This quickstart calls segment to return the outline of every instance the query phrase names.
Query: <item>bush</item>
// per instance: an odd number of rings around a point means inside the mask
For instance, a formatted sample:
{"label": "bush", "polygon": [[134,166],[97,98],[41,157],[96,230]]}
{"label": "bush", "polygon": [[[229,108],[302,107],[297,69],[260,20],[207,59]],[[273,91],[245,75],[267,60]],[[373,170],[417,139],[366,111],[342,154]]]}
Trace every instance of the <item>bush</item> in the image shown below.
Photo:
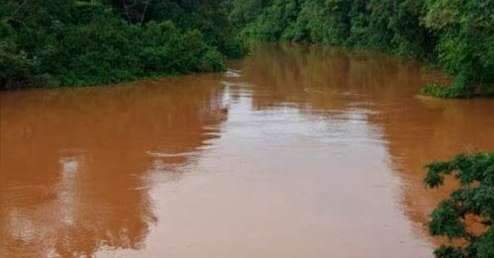
{"label": "bush", "polygon": [[207,71],[212,72],[217,71],[221,71],[225,69],[224,60],[223,62],[223,57],[220,52],[214,49],[208,49],[204,55],[202,57],[200,62],[199,67],[201,71]]}
{"label": "bush", "polygon": [[468,90],[464,89],[466,88],[462,86],[453,86],[449,87],[433,83],[432,84],[428,84],[424,86],[424,87],[420,89],[420,93],[423,95],[436,97],[443,98],[467,98],[471,97],[472,92]]}

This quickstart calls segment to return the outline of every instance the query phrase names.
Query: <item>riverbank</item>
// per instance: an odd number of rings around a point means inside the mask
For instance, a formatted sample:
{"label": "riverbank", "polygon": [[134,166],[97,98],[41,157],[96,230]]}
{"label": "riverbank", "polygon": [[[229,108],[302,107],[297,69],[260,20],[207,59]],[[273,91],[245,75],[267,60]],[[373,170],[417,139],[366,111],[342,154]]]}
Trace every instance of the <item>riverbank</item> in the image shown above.
{"label": "riverbank", "polygon": [[445,1],[430,1],[382,0],[362,1],[358,0],[342,1],[292,0],[285,1],[277,0],[259,4],[254,0],[237,0],[232,11],[232,20],[244,28],[242,32],[243,37],[272,41],[290,41],[320,43],[330,45],[377,49],[394,54],[408,56],[435,64],[453,77],[451,84],[438,87],[426,87],[421,93],[446,98],[466,98],[491,93],[494,87],[494,22],[491,15],[494,11],[494,2],[462,1],[451,2]]}
{"label": "riverbank", "polygon": [[178,3],[169,5],[147,1],[137,1],[137,5],[127,6],[126,1],[111,3],[104,1],[67,1],[62,4],[57,1],[16,1],[6,0],[0,12],[0,88],[28,87],[68,87],[107,84],[158,76],[221,71],[225,69],[224,58],[241,57],[245,49],[236,37],[227,17],[228,11],[222,1],[203,3]]}

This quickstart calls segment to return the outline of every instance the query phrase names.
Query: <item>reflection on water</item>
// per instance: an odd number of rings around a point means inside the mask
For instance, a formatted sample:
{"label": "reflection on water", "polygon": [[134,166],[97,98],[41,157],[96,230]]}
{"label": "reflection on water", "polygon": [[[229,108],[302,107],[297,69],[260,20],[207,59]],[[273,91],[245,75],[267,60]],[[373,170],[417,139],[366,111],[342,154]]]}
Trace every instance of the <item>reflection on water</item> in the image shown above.
{"label": "reflection on water", "polygon": [[435,72],[423,71],[418,64],[374,53],[361,53],[332,48],[264,45],[259,47],[245,60],[232,62],[226,74],[188,76],[116,87],[5,92],[0,97],[0,257],[343,257],[430,257],[434,243],[423,227],[431,210],[446,191],[426,191],[422,184],[423,166],[428,160],[448,158],[458,152],[494,148],[494,120],[488,119],[494,103],[490,100],[446,101],[415,97],[415,92],[425,82],[445,79]]}
{"label": "reflection on water", "polygon": [[137,249],[142,248],[150,226],[156,224],[157,219],[152,212],[153,206],[149,198],[149,188],[153,186],[148,176],[161,164],[176,166],[188,161],[188,156],[155,157],[149,153],[160,152],[172,153],[195,152],[207,146],[209,140],[218,136],[220,123],[225,119],[215,114],[215,109],[221,106],[221,88],[215,87],[221,76],[204,76],[199,80],[191,78],[165,80],[165,86],[145,83],[139,87],[99,88],[69,90],[12,92],[6,93],[1,97],[0,189],[0,257],[16,257],[21,254],[30,257],[50,257],[56,254],[66,257],[93,255],[97,250],[110,248]]}

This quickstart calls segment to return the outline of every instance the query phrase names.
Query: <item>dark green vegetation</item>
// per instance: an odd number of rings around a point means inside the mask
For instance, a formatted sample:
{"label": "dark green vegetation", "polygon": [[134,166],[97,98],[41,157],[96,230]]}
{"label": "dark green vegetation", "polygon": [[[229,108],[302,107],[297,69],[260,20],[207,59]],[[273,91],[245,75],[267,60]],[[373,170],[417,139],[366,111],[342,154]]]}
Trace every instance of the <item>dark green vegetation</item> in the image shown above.
{"label": "dark green vegetation", "polygon": [[493,93],[494,67],[494,0],[238,0],[5,0],[0,0],[0,88],[24,85],[86,85],[115,82],[150,76],[220,70],[224,68],[223,61],[224,57],[240,57],[243,51],[236,35],[239,30],[244,38],[272,41],[287,41],[320,43],[342,46],[379,49],[402,55],[418,58],[440,66],[454,78],[450,86],[428,85],[422,90],[423,94],[445,97],[468,97]]}
{"label": "dark green vegetation", "polygon": [[[471,155],[460,155],[450,161],[444,162],[436,162],[428,165],[428,173],[425,181],[428,186],[435,187],[442,185],[445,175],[453,175],[460,183],[459,189],[452,193],[449,198],[441,203],[435,210],[432,215],[432,220],[429,226],[432,235],[446,236],[450,239],[462,239],[466,244],[443,246],[435,251],[436,257],[441,258],[489,258],[494,257],[494,227],[491,226],[494,221],[494,154],[480,153]],[[483,224],[481,232],[476,232],[472,231],[472,223]],[[469,223],[465,222],[468,217],[470,217]]]}
{"label": "dark green vegetation", "polygon": [[436,85],[429,85],[423,89],[422,93],[442,97],[470,97],[475,95],[492,93],[494,78],[494,0],[488,0],[307,0],[233,0],[234,6],[231,16],[236,25],[244,28],[242,33],[245,37],[271,41],[289,41],[319,43],[351,47],[381,49],[396,54],[419,58],[439,66],[454,77],[450,87],[443,87]]}
{"label": "dark green vegetation", "polygon": [[202,1],[196,0],[15,0],[0,0],[0,88],[31,86],[42,86],[89,85],[122,81],[161,75],[208,71],[218,71],[224,69],[223,57],[239,57],[242,53],[242,48],[234,36],[234,31],[228,19],[228,7],[225,1],[217,0]]}

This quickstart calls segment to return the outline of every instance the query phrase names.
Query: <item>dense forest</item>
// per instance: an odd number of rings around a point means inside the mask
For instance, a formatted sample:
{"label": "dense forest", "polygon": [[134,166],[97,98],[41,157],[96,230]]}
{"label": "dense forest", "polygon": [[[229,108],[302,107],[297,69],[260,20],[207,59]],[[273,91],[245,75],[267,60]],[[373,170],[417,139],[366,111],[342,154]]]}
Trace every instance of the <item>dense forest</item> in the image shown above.
{"label": "dense forest", "polygon": [[478,93],[489,93],[494,78],[494,1],[490,0],[471,1],[467,0],[234,0],[234,8],[231,13],[232,22],[243,28],[242,33],[245,37],[271,41],[289,41],[319,43],[349,47],[380,49],[396,54],[417,58],[439,66],[454,77],[451,87],[446,88],[435,85],[429,85],[423,89],[423,93],[444,97],[468,97]]}
{"label": "dense forest", "polygon": [[371,48],[420,59],[440,67],[454,78],[449,88],[430,84],[423,88],[423,93],[443,97],[469,97],[474,95],[492,93],[494,78],[494,0],[467,1],[463,0],[317,0],[143,0],[0,0],[0,88],[28,85],[53,86],[102,84],[153,76],[208,71],[218,71],[224,68],[224,58],[239,57],[245,52],[239,38],[269,41],[283,41],[306,42],[358,48]]}
{"label": "dense forest", "polygon": [[0,0],[0,88],[31,86],[67,86],[111,83],[145,77],[193,72],[223,70],[225,57],[236,57],[241,55],[242,48],[236,39],[228,18],[228,10],[225,2],[221,0],[202,1],[198,0],[66,0]]}

